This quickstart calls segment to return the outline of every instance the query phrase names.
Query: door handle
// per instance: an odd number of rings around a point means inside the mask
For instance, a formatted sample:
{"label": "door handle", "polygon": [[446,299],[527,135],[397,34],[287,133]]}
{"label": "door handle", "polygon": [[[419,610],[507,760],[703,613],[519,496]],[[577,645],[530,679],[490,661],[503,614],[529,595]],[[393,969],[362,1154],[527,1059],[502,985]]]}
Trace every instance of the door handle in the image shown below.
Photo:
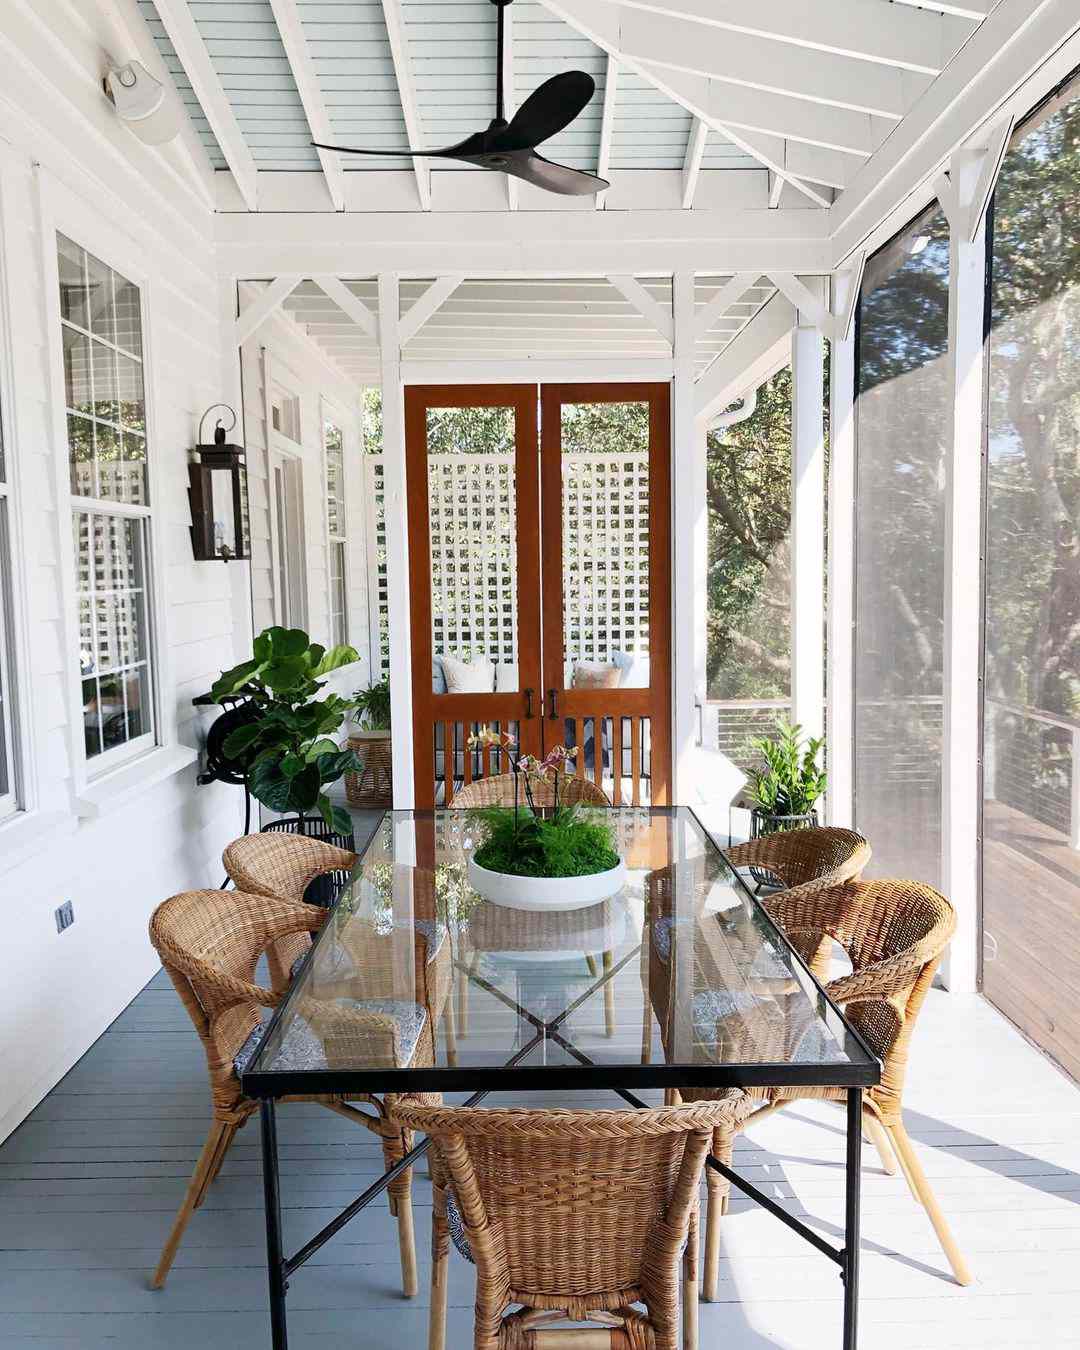
{"label": "door handle", "polygon": [[533,694],[534,692],[532,688],[526,688],[524,692],[526,704],[525,713],[526,720],[531,720],[533,717]]}
{"label": "door handle", "polygon": [[549,719],[556,719],[558,715],[557,704],[557,692],[555,688],[548,689],[549,711]]}

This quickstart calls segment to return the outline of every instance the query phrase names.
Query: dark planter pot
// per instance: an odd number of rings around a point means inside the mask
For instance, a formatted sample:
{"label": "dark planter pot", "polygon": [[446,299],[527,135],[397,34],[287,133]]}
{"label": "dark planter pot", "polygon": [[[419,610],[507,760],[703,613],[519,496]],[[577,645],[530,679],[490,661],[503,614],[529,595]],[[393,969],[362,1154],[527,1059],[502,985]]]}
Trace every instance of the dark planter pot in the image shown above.
{"label": "dark planter pot", "polygon": [[[755,839],[776,833],[817,827],[819,823],[816,811],[795,815],[774,815],[760,808],[754,808],[751,812],[751,838]],[[774,875],[758,867],[752,866],[748,869],[758,886],[776,887],[779,883]]]}
{"label": "dark planter pot", "polygon": [[[339,848],[355,852],[355,839],[353,833],[343,834],[330,828],[320,816],[305,817],[292,817],[272,822],[262,827],[262,832],[281,832],[299,834],[309,838],[315,838]],[[315,878],[309,885],[304,894],[304,902],[328,909],[332,907],[351,875],[347,870],[331,872]]]}

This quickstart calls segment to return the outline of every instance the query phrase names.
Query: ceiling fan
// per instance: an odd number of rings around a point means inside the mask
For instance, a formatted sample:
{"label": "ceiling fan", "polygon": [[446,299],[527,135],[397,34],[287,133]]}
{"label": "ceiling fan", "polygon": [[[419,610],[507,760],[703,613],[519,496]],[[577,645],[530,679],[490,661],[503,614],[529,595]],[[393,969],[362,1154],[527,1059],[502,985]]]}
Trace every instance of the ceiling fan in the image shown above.
{"label": "ceiling fan", "polygon": [[487,169],[501,171],[552,192],[567,195],[591,195],[606,189],[610,184],[601,177],[549,161],[537,153],[536,147],[564,129],[582,112],[596,90],[593,78],[583,71],[565,71],[545,81],[525,100],[509,123],[504,116],[503,63],[504,33],[504,9],[513,0],[491,0],[498,10],[496,115],[485,130],[477,131],[455,145],[436,150],[372,150],[311,142],[315,147],[350,154],[364,154],[400,158],[407,156],[459,160]]}

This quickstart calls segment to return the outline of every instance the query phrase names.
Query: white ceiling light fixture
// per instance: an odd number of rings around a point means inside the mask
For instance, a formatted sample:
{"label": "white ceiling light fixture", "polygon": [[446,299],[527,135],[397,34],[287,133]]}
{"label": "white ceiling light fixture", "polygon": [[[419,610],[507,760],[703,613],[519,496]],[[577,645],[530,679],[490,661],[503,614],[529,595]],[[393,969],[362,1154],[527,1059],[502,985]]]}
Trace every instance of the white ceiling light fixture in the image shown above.
{"label": "white ceiling light fixture", "polygon": [[151,75],[140,62],[132,60],[123,66],[109,69],[104,82],[106,93],[115,106],[119,117],[135,135],[149,145],[159,145],[174,139],[180,132],[180,114],[175,102],[168,99],[165,86]]}

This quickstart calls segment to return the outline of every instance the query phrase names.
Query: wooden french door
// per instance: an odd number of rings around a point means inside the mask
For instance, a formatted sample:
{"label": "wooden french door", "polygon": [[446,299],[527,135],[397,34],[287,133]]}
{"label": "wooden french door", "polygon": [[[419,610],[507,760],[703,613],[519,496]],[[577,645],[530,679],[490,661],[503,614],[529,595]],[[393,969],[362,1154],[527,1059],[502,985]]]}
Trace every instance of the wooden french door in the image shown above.
{"label": "wooden french door", "polygon": [[670,792],[670,413],[668,385],[410,386],[405,392],[415,786],[417,806],[449,804],[463,785],[509,767],[498,752],[469,750],[467,738],[481,724],[513,734],[523,750],[540,756],[557,744],[578,746],[577,772],[601,785],[613,803],[666,803]]}

